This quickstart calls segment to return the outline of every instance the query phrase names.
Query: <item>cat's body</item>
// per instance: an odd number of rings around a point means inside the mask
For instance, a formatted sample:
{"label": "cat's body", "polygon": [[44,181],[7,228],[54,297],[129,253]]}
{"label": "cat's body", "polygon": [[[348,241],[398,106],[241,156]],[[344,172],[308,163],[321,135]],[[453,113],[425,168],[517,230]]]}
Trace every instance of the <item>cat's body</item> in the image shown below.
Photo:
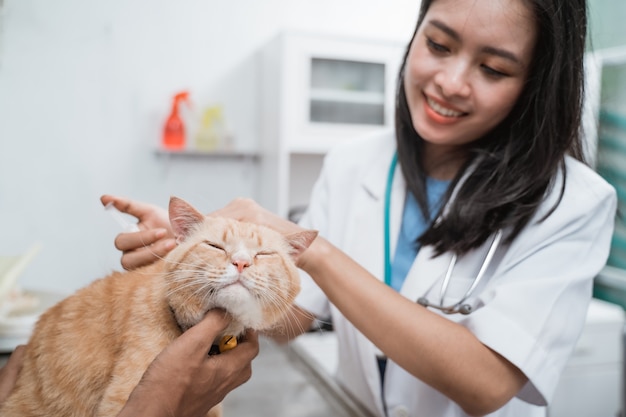
{"label": "cat's body", "polygon": [[[239,336],[246,328],[265,330],[273,327],[288,310],[299,289],[298,275],[291,257],[307,247],[315,236],[315,232],[304,232],[288,239],[268,229],[227,219],[204,217],[181,200],[173,198],[169,208],[172,226],[179,238],[179,245],[166,258],[146,267],[128,272],[118,272],[94,282],[56,305],[42,315],[28,344],[24,364],[15,388],[0,410],[2,417],[59,416],[116,416],[152,360],[183,331],[198,322],[210,308],[224,308],[234,319],[224,334]],[[216,407],[208,415],[217,417],[220,413]]]}

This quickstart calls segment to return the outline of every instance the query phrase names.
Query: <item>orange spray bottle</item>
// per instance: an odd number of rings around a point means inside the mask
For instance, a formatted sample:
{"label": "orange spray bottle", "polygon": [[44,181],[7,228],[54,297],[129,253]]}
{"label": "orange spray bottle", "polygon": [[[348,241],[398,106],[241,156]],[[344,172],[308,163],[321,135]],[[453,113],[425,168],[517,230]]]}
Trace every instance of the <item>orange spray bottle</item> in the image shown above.
{"label": "orange spray bottle", "polygon": [[181,102],[186,102],[189,106],[189,94],[186,90],[178,93],[174,96],[171,111],[164,126],[162,141],[162,148],[169,150],[181,150],[185,148],[185,141],[186,135],[184,122],[180,114],[180,106]]}

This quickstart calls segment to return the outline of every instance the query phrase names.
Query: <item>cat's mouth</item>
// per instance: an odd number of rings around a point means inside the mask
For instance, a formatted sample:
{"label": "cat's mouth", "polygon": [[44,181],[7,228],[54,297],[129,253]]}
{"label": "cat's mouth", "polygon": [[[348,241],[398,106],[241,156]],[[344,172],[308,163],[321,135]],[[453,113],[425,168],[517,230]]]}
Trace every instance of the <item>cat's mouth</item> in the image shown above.
{"label": "cat's mouth", "polygon": [[245,279],[240,275],[238,275],[234,277],[234,279],[229,282],[226,282],[222,287],[222,289],[231,287],[236,286],[240,286],[246,289],[246,290],[250,290],[249,286]]}

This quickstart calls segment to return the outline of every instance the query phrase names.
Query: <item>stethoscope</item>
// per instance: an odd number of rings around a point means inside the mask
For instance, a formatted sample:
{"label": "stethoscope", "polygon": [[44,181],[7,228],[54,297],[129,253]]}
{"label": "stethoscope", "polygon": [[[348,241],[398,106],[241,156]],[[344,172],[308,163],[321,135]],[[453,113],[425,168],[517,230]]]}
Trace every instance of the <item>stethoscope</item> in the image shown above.
{"label": "stethoscope", "polygon": [[[423,296],[418,298],[417,303],[425,307],[431,307],[441,311],[446,314],[452,314],[459,313],[467,315],[473,311],[473,306],[466,302],[472,296],[482,280],[492,260],[499,245],[503,233],[500,229],[495,235],[492,241],[479,271],[469,287],[461,299],[454,304],[444,305],[444,302],[457,260],[457,254],[453,255],[441,285],[440,299],[438,304],[428,301],[427,294],[432,290],[432,286]],[[389,170],[386,187],[384,206],[384,242],[385,248],[384,252],[385,260],[385,283],[390,286],[391,280],[390,227],[390,216],[391,194],[393,180],[397,164],[397,153],[394,153]]]}

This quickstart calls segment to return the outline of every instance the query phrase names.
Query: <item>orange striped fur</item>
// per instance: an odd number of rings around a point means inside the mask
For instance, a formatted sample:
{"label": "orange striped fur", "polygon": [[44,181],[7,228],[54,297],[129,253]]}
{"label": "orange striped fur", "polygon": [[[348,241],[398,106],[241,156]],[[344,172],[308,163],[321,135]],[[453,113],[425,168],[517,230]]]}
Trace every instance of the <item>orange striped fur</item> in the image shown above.
{"label": "orange striped fur", "polygon": [[[224,218],[206,217],[182,200],[173,197],[170,202],[170,219],[179,244],[169,255],[153,264],[133,271],[116,272],[85,287],[45,312],[40,319],[28,344],[24,364],[15,388],[0,410],[2,417],[66,416],[71,417],[111,417],[117,414],[155,356],[186,329],[198,322],[210,308],[226,309],[234,319],[224,334],[240,335],[245,329],[268,330],[276,326],[288,311],[299,290],[299,278],[293,259],[311,243],[317,233],[308,231],[285,237],[267,228]],[[221,416],[221,407],[215,407],[208,415],[212,417]]]}

